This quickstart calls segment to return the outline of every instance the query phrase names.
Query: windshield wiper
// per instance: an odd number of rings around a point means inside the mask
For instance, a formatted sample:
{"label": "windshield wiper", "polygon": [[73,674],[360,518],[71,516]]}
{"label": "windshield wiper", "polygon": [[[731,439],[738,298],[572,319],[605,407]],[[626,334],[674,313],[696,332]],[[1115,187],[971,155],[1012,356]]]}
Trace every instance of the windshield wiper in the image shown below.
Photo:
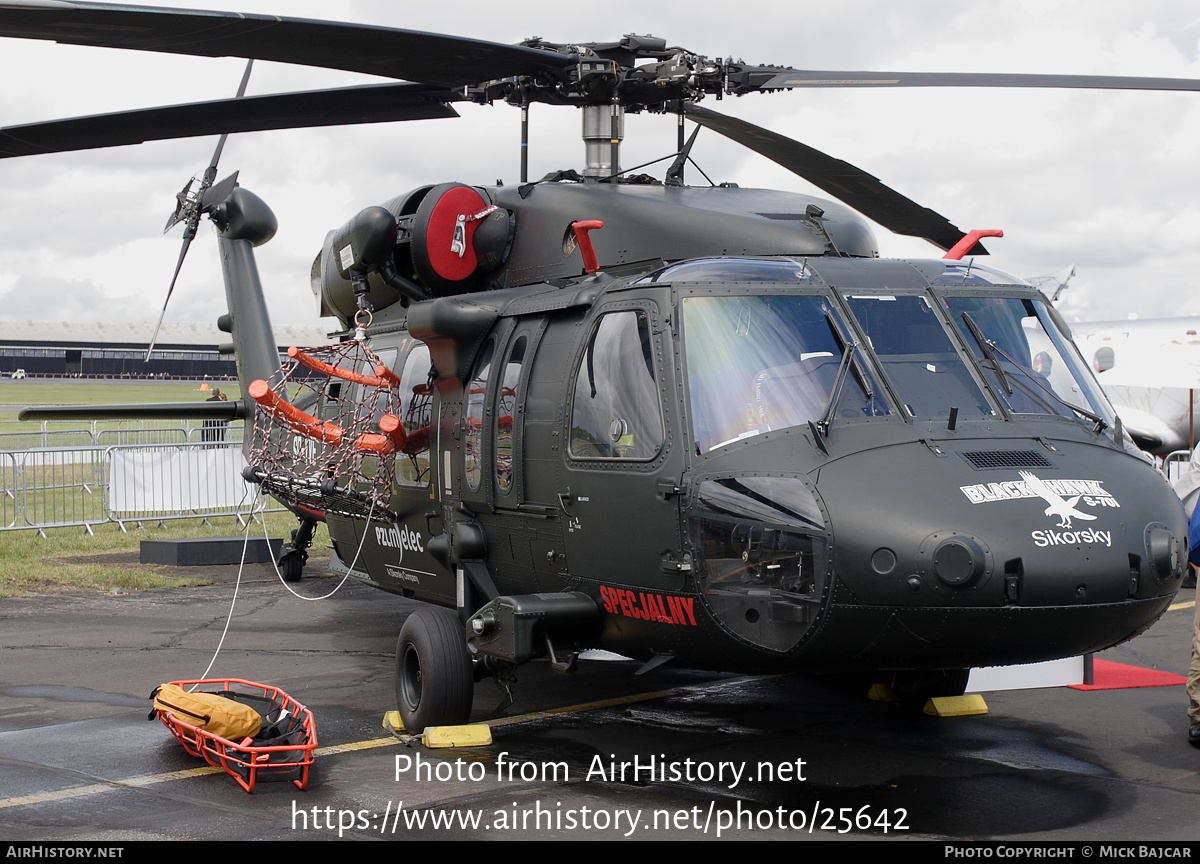
{"label": "windshield wiper", "polygon": [[994,350],[998,352],[1016,368],[1022,372],[1036,385],[1055,401],[1096,424],[1095,431],[1100,432],[1109,425],[1103,418],[1088,410],[1080,407],[1065,400],[1044,383],[1042,377],[1032,370],[1018,363],[998,346],[992,343]]}
{"label": "windshield wiper", "polygon": [[843,353],[834,387],[827,407],[822,418],[817,424],[824,437],[828,437],[830,424],[833,420],[850,367],[854,348],[854,343],[847,346]]}
{"label": "windshield wiper", "polygon": [[1005,373],[995,355],[994,349],[999,350],[995,343],[988,341],[968,312],[963,312],[962,317],[973,337],[979,346],[986,360],[990,363],[1007,395],[1013,395],[1013,390]]}
{"label": "windshield wiper", "polygon": [[848,375],[851,371],[869,401],[873,396],[873,391],[867,378],[854,358],[854,353],[859,343],[846,341],[837,323],[827,309],[824,315],[841,353],[841,357],[835,382],[827,407],[821,419],[816,425],[824,437],[828,437],[830,424],[834,418]]}
{"label": "windshield wiper", "polygon": [[[852,343],[847,340],[828,308],[824,313],[828,325],[840,352],[844,363],[849,349],[858,348],[858,343]],[[867,399],[873,398],[873,390],[867,377],[857,361],[853,359],[853,351],[850,349],[852,364],[851,368],[859,385]]]}
{"label": "windshield wiper", "polygon": [[994,341],[986,339],[981,331],[967,312],[963,312],[962,316],[986,357],[994,369],[1007,394],[1011,396],[1013,391],[1008,379],[995,355],[998,353],[1014,367],[1023,373],[1027,378],[1055,401],[1065,407],[1096,424],[1095,431],[1099,432],[1108,426],[1103,418],[1088,410],[1066,401],[1044,382],[1040,375],[1019,363],[1009,355]]}

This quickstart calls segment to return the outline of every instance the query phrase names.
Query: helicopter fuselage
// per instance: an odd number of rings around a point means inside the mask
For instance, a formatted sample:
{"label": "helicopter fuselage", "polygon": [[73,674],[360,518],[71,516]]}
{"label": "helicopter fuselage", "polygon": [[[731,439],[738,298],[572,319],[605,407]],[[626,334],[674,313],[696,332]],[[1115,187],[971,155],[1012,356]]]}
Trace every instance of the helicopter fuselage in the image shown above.
{"label": "helicopter fuselage", "polygon": [[[729,192],[728,221],[708,214],[699,228],[673,205],[680,229],[653,240],[682,247],[647,265],[633,230],[614,231],[624,256],[595,232],[597,253],[617,265],[583,277],[562,239],[568,219],[594,216],[579,206],[543,207],[535,231],[522,214],[505,279],[521,268],[524,232],[534,233],[548,281],[425,300],[375,315],[369,344],[398,377],[404,425],[426,448],[398,455],[390,521],[327,515],[337,563],[381,589],[460,610],[474,652],[516,662],[545,650],[599,647],[643,660],[665,656],[688,666],[743,670],[943,669],[1037,661],[1100,650],[1136,635],[1163,613],[1179,585],[1186,559],[1186,523],[1170,485],[1132,447],[1054,310],[1037,290],[993,270],[953,261],[886,261],[863,255],[851,232],[823,234],[784,212],[803,213],[807,198],[756,217],[766,232],[785,229],[801,251],[765,256],[777,238],[726,241],[718,256],[689,257],[690,248],[710,247],[723,221],[739,226],[753,194],[799,198],[750,190],[702,190],[712,201]],[[573,185],[553,201],[588,202],[609,225],[624,215],[621,189]],[[482,192],[491,203],[520,203],[504,189]],[[863,257],[827,254],[841,240]],[[690,191],[658,189],[658,200]]]}

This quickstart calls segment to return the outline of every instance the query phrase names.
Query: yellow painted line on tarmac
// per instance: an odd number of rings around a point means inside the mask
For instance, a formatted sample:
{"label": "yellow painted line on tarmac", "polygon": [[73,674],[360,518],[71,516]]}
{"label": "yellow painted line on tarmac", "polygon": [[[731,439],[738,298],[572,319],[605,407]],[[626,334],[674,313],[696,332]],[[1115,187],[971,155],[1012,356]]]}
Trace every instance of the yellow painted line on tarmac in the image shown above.
{"label": "yellow painted line on tarmac", "polygon": [[[176,779],[183,779],[224,772],[222,768],[207,766],[181,770],[119,781],[113,781],[112,785],[123,787],[141,787]],[[98,784],[103,788],[105,784]]]}
{"label": "yellow painted line on tarmac", "polygon": [[1195,605],[1195,599],[1190,601],[1186,601],[1170,605],[1167,611],[1177,611],[1177,610],[1193,608]]}
{"label": "yellow painted line on tarmac", "polygon": [[[0,810],[16,807],[48,803],[90,796],[119,789],[144,787],[168,781],[221,773],[224,769],[206,766],[112,781],[107,781],[71,788],[0,799]],[[664,698],[714,686],[710,683],[693,685],[596,701],[524,714],[485,722],[492,728],[503,727],[568,713],[577,713]],[[369,750],[404,743],[393,737],[384,737],[316,748],[314,756],[326,756],[349,752]],[[750,676],[733,680],[749,680]],[[718,686],[729,682],[716,682]]]}
{"label": "yellow painted line on tarmac", "polygon": [[340,753],[372,749],[402,743],[393,737],[377,738],[326,747],[318,747],[314,752],[314,756],[331,755]]}
{"label": "yellow painted line on tarmac", "polygon": [[0,799],[0,809],[86,797],[115,789],[144,787],[167,781],[194,777],[217,773],[223,773],[223,769],[209,766],[200,767],[137,777],[116,781],[109,781],[64,789],[8,798]]}

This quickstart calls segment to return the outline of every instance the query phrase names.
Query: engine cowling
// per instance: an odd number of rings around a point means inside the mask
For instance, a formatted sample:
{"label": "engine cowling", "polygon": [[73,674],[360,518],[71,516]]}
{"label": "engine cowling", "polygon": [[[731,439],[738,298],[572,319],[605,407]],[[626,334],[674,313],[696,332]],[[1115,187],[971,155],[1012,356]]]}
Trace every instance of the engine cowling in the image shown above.
{"label": "engine cowling", "polygon": [[492,288],[490,275],[500,268],[511,253],[516,224],[515,214],[494,204],[485,190],[458,183],[421,187],[382,206],[366,208],[343,226],[327,234],[323,248],[312,266],[312,289],[321,301],[321,315],[338,317],[348,323],[358,309],[357,292],[363,292],[376,312],[395,304]]}

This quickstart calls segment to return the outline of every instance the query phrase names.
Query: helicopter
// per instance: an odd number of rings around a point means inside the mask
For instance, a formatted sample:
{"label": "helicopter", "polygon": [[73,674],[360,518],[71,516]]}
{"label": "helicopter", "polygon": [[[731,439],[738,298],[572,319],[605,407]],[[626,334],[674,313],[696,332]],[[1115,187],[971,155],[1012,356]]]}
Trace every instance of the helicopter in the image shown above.
{"label": "helicopter", "polygon": [[[1192,80],[808,71],[709,57],[646,35],[592,43],[497,43],[387,28],[261,16],[59,2],[0,4],[0,35],[120,48],[284,61],[389,76],[401,83],[235,99],[0,129],[0,158],[187,136],[336,123],[451,117],[467,103],[579,108],[586,164],[513,185],[426,184],[367,208],[329,232],[311,267],[311,283],[324,315],[339,320],[340,341],[330,349],[293,349],[281,367],[253,255],[276,231],[272,210],[232,175],[216,181],[217,152],[199,185],[182,189],[172,221],[186,223],[183,257],[202,216],[216,226],[229,308],[219,321],[236,351],[243,398],[224,404],[27,408],[22,418],[165,416],[248,421],[247,478],[296,513],[299,524],[279,563],[289,579],[300,579],[315,524],[327,523],[334,570],[424,603],[403,621],[396,651],[396,700],[407,730],[468,720],[476,681],[491,677],[510,693],[516,670],[537,657],[568,673],[587,649],[604,648],[653,668],[666,664],[734,671],[873,672],[913,699],[963,692],[969,667],[1046,660],[1101,650],[1145,631],[1168,607],[1184,575],[1188,531],[1177,497],[1137,450],[1071,339],[1070,328],[1038,289],[977,261],[989,232],[965,232],[859,169],[798,142],[699,104],[702,100],[822,86],[1025,86],[1200,90]],[[781,164],[838,199],[685,181],[699,127],[723,135]],[[679,125],[677,148],[661,180],[619,165],[626,112],[667,115]],[[897,233],[927,239],[947,253],[936,260],[884,260],[864,215]]]}

